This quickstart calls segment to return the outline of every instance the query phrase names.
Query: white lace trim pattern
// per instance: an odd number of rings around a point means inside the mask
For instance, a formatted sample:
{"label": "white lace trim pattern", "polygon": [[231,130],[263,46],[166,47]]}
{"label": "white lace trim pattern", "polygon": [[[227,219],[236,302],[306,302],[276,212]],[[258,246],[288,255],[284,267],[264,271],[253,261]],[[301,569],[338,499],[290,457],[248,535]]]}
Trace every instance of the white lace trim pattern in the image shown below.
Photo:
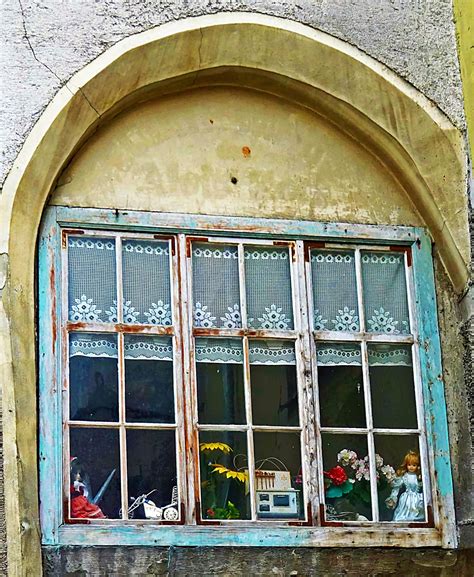
{"label": "white lace trim pattern", "polygon": [[156,255],[158,256],[169,255],[169,249],[168,245],[163,245],[163,243],[152,243],[140,244],[135,241],[131,242],[123,242],[122,246],[124,251],[129,252],[133,252],[139,254]]}
{"label": "white lace trim pattern", "polygon": [[409,334],[410,330],[408,321],[404,320],[401,321],[401,330],[396,329],[399,324],[399,321],[395,320],[389,311],[386,311],[382,306],[378,309],[374,309],[374,313],[370,320],[368,318],[368,330],[371,332],[375,332],[389,334]]}
{"label": "white lace trim pattern", "polygon": [[394,264],[398,266],[404,262],[403,256],[399,255],[389,254],[385,254],[381,253],[380,255],[370,254],[371,255],[364,254],[361,258],[362,263],[385,264]]}
{"label": "white lace trim pattern", "polygon": [[340,254],[329,253],[325,254],[325,253],[318,252],[317,254],[312,253],[311,258],[311,262],[326,263],[337,263],[335,264],[344,263],[349,264],[354,262],[354,258],[353,254],[342,253]]}
{"label": "white lace trim pattern", "polygon": [[193,247],[193,257],[201,258],[234,259],[238,259],[238,253],[237,248],[233,249],[225,248],[226,249],[212,248],[207,248]]}
{"label": "white lace trim pattern", "polygon": [[113,240],[85,238],[85,239],[73,237],[69,237],[68,242],[68,248],[81,248],[103,250],[115,250],[115,243]]}
{"label": "white lace trim pattern", "polygon": [[[317,348],[317,364],[320,366],[361,366],[361,352],[359,347],[355,347],[348,345],[329,345],[322,342]],[[380,348],[368,347],[368,356],[369,366],[405,366],[412,367],[411,353],[409,347],[392,347],[386,350],[380,350]]]}
{"label": "white lace trim pattern", "polygon": [[[102,323],[107,322],[114,323],[118,323],[117,301],[113,299],[113,305],[109,309],[105,311],[107,318],[103,320],[100,316],[101,310],[97,308],[92,299],[84,295],[77,299],[74,299],[75,305],[72,305],[69,314],[69,319],[74,322],[89,322]],[[163,326],[172,326],[172,318],[171,305],[159,300],[155,303],[152,303],[148,311],[143,313],[147,320],[144,324],[149,324]],[[131,305],[131,301],[123,301],[123,322],[128,324],[134,323],[143,324],[138,320],[140,313]]]}
{"label": "white lace trim pattern", "polygon": [[[124,346],[124,356],[126,360],[162,360],[173,361],[173,349],[172,344],[148,337],[141,340],[136,339],[132,342],[125,341]],[[118,358],[118,346],[115,339],[80,337],[76,334],[70,340],[70,358],[77,356],[81,356],[97,358]]]}

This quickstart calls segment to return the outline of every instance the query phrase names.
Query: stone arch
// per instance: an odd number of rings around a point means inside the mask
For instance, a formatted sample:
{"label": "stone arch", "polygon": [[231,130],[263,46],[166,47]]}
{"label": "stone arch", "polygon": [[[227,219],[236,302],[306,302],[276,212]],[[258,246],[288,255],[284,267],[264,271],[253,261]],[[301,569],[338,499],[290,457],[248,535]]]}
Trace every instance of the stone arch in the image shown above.
{"label": "stone arch", "polygon": [[45,111],[27,139],[6,181],[1,199],[0,255],[5,255],[7,278],[0,308],[0,344],[4,402],[5,462],[10,567],[15,566],[27,550],[40,555],[36,489],[36,429],[34,315],[34,272],[37,235],[43,209],[59,175],[77,151],[99,125],[133,104],[148,97],[168,94],[192,87],[215,85],[232,85],[273,93],[316,111],[371,150],[400,183],[424,220],[439,248],[439,253],[456,291],[462,293],[468,279],[469,240],[467,223],[466,170],[462,136],[440,111],[423,96],[381,64],[347,44],[303,25],[277,18],[253,14],[228,13],[173,22],[123,40],[80,71],[61,89]]}

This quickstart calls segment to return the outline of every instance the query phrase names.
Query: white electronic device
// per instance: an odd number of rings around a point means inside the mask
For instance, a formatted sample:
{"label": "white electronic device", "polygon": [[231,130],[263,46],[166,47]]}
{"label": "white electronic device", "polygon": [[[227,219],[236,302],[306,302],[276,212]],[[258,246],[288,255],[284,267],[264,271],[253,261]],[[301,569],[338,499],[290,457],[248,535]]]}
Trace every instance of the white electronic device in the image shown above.
{"label": "white electronic device", "polygon": [[299,490],[292,489],[282,490],[257,490],[256,495],[257,517],[260,519],[273,519],[298,518],[299,514]]}

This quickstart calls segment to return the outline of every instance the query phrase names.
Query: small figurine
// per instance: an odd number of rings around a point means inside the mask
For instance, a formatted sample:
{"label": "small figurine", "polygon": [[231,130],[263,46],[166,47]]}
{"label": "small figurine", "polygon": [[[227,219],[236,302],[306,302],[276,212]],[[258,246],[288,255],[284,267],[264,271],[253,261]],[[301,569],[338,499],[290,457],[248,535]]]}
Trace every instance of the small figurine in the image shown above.
{"label": "small figurine", "polygon": [[398,522],[413,521],[424,521],[425,517],[424,512],[424,506],[421,476],[420,458],[418,453],[414,451],[409,451],[405,456],[399,468],[397,469],[396,476],[391,483],[392,489],[390,496],[385,500],[386,506],[390,509],[395,508],[392,521]]}
{"label": "small figurine", "polygon": [[90,486],[89,477],[76,457],[71,458],[70,470],[71,474],[70,487],[70,497],[71,519],[104,519],[106,517],[98,505],[113,476],[115,473],[115,469],[110,473],[107,479],[95,497],[92,496]]}

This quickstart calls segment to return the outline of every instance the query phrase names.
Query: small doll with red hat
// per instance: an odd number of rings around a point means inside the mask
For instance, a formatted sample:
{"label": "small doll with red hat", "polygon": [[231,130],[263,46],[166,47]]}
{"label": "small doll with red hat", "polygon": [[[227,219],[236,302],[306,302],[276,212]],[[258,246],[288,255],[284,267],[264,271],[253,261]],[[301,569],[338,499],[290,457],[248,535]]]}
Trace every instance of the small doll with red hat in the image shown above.
{"label": "small doll with red hat", "polygon": [[106,517],[100,508],[93,501],[90,486],[89,478],[83,467],[76,457],[72,457],[71,462],[70,471],[71,475],[70,488],[70,515],[72,519],[104,519]]}

